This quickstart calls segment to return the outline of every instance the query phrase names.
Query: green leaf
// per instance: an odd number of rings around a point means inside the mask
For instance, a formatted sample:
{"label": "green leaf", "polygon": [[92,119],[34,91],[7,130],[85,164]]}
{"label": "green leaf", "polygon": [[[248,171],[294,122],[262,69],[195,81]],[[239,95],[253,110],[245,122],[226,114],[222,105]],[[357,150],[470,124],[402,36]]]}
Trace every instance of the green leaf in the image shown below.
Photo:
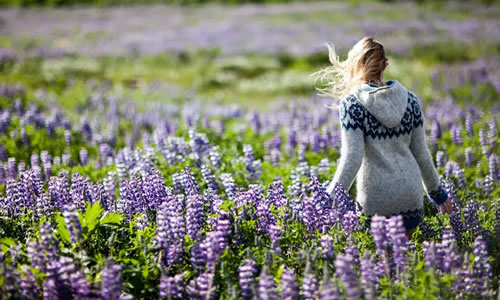
{"label": "green leaf", "polygon": [[123,216],[119,213],[113,212],[115,213],[110,213],[106,212],[101,218],[100,220],[100,224],[116,224],[116,225],[120,224],[123,219]]}
{"label": "green leaf", "polygon": [[17,241],[15,239],[8,237],[4,237],[6,238],[2,238],[0,241],[2,245],[5,245],[9,247],[13,246],[17,244]]}
{"label": "green leaf", "polygon": [[83,224],[82,224],[85,229],[86,226],[87,230],[87,234],[90,234],[98,224],[100,220],[99,219],[100,216],[104,210],[100,206],[98,202],[97,202],[92,205],[88,202],[86,210],[83,216]]}
{"label": "green leaf", "polygon": [[61,214],[56,215],[56,219],[58,223],[57,229],[57,233],[63,241],[65,241],[69,243],[71,243],[70,236],[70,234],[66,226],[66,224],[64,218]]}

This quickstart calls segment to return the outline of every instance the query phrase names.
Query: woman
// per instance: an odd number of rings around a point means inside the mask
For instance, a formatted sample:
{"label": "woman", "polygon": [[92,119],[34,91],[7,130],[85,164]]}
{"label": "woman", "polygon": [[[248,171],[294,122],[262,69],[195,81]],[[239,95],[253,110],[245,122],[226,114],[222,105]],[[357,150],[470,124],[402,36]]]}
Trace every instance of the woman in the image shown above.
{"label": "woman", "polygon": [[341,157],[335,174],[327,189],[328,194],[332,194],[336,184],[341,183],[348,191],[357,175],[357,193],[356,200],[365,216],[381,215],[390,217],[401,213],[408,238],[410,238],[416,226],[421,222],[423,213],[423,186],[435,203],[439,205],[441,212],[450,213],[452,206],[447,194],[440,185],[439,178],[426,143],[423,114],[416,96],[396,80],[383,81],[383,73],[388,64],[383,45],[371,37],[365,37],[353,46],[344,62],[339,61],[333,46],[328,45],[331,66],[319,72],[323,79],[330,78],[327,87],[322,92],[334,97],[340,97],[339,111],[341,127]]}

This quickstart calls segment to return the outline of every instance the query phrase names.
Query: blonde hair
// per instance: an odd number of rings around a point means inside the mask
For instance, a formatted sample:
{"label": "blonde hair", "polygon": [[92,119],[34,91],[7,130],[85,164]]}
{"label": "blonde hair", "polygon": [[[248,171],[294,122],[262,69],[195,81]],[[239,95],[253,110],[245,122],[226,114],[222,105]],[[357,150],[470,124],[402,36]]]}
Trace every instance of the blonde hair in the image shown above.
{"label": "blonde hair", "polygon": [[342,98],[348,95],[353,88],[364,82],[371,82],[380,80],[381,75],[384,70],[386,61],[384,46],[373,37],[364,37],[359,41],[349,50],[347,59],[344,61],[340,61],[333,44],[326,44],[329,51],[329,59],[332,65],[312,74],[312,76],[316,76],[316,82],[319,78],[322,83],[327,81],[325,88],[316,88],[322,95],[335,98]]}

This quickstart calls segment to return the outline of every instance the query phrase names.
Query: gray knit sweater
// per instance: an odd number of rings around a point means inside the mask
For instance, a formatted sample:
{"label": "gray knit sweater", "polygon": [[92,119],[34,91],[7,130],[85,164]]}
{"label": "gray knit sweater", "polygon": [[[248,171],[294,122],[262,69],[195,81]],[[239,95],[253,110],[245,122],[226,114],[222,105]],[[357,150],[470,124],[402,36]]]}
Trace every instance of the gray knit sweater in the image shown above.
{"label": "gray knit sweater", "polygon": [[370,216],[377,214],[387,216],[398,214],[409,215],[421,213],[423,206],[423,197],[424,187],[438,205],[442,203],[448,198],[440,186],[439,177],[426,143],[423,115],[417,97],[396,80],[390,80],[383,86],[379,87],[366,83],[362,84],[341,100],[339,113],[341,125],[341,158],[335,174],[326,191],[331,195],[337,182],[341,182],[348,191],[357,175],[356,187],[357,193],[356,200],[361,207],[363,214]]}

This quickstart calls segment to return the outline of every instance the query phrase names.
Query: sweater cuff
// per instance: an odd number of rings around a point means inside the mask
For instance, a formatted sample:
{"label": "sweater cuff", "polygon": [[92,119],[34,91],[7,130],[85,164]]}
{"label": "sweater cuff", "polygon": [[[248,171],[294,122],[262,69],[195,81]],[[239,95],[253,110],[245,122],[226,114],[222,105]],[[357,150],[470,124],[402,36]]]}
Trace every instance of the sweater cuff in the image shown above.
{"label": "sweater cuff", "polygon": [[440,185],[437,190],[429,192],[429,195],[434,202],[439,205],[443,204],[448,198],[448,195],[446,191],[445,191]]}

